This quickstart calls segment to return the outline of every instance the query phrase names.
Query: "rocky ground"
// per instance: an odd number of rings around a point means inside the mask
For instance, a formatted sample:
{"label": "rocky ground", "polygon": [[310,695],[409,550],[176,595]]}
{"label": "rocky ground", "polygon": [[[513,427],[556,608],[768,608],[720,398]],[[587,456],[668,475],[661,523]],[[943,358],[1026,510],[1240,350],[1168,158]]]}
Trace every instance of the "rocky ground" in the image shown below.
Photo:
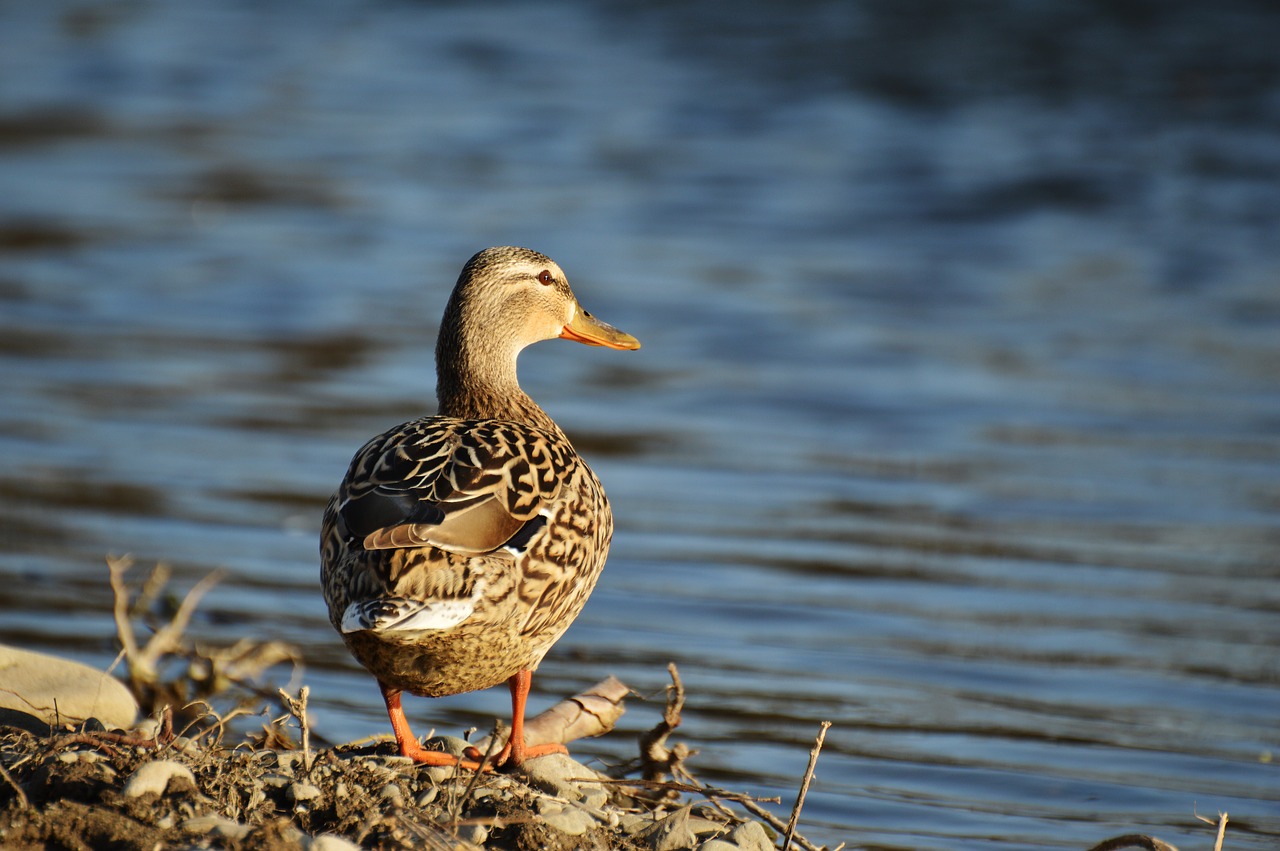
{"label": "rocky ground", "polygon": [[[748,796],[705,787],[683,765],[691,751],[667,739],[679,724],[684,691],[673,664],[664,719],[640,740],[636,762],[607,777],[561,753],[538,757],[512,773],[421,766],[401,757],[392,741],[311,748],[305,686],[294,695],[262,686],[264,674],[300,660],[296,650],[274,641],[244,640],[224,649],[196,645],[184,634],[192,613],[214,577],[201,582],[175,607],[163,607],[167,570],[159,564],[136,589],[125,584],[129,559],[107,559],[124,672],[121,679],[65,659],[0,645],[0,847],[7,849],[311,849],[321,851],[356,848],[403,849],[634,849],[638,851],[769,851],[784,842],[785,825]],[[567,742],[612,730],[630,689],[612,677],[528,720],[527,743]],[[441,737],[427,744],[459,755],[466,742]],[[797,833],[791,847],[818,851]],[[275,718],[267,724],[244,724],[255,716]],[[474,745],[482,752],[494,749],[485,738]],[[146,625],[146,641],[139,640],[138,621]]]}
{"label": "rocky ground", "polygon": [[[203,743],[202,738],[177,737],[165,745],[146,738],[146,731],[125,734],[96,731],[91,723],[86,730],[39,735],[9,727],[0,738],[0,845],[7,849],[150,849],[162,848],[275,849],[419,848],[436,849],[700,849],[704,851],[768,851],[776,846],[777,832],[720,804],[671,798],[671,790],[646,788],[604,777],[566,756],[552,755],[530,760],[522,773],[510,775],[418,766],[395,754],[391,744],[326,749],[311,753],[246,744],[233,748]],[[433,740],[436,746],[459,752],[462,740]]]}

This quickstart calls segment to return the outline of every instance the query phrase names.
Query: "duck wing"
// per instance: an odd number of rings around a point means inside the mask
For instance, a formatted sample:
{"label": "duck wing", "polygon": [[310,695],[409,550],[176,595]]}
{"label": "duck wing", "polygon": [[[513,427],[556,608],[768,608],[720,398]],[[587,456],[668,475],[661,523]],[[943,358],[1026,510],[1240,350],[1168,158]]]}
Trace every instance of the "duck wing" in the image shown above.
{"label": "duck wing", "polygon": [[349,539],[359,542],[367,551],[430,546],[461,555],[490,553],[505,546],[520,547],[547,522],[543,511],[560,494],[566,469],[572,464],[572,451],[560,436],[543,429],[511,422],[433,417],[405,424],[370,441],[353,459],[339,500],[338,515]]}

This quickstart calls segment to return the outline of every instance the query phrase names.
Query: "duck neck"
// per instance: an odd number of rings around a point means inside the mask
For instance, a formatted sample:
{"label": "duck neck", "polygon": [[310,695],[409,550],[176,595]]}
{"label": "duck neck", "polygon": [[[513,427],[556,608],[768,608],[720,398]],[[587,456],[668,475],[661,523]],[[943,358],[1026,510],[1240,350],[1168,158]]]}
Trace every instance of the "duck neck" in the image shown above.
{"label": "duck neck", "polygon": [[450,332],[446,323],[437,342],[437,388],[438,410],[440,415],[466,419],[491,419],[518,422],[560,432],[553,420],[519,386],[515,364],[520,350],[508,340],[496,339],[492,336],[460,334],[457,326]]}

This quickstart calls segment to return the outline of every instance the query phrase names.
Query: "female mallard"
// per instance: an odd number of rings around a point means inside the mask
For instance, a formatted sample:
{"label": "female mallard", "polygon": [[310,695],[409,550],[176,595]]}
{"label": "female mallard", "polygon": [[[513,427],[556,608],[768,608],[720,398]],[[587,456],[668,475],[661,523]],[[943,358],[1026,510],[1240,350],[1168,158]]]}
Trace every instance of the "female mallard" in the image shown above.
{"label": "female mallard", "polygon": [[629,351],[640,347],[638,340],[600,321],[580,307],[560,267],[544,255],[524,248],[500,247],[480,251],[464,266],[444,313],[436,348],[438,415],[405,423],[375,438],[357,452],[325,512],[321,542],[323,591],[331,620],[356,658],[378,680],[401,754],[423,763],[452,766],[460,761],[449,755],[423,749],[411,732],[401,706],[401,691],[433,697],[485,689],[507,680],[512,694],[512,732],[496,762],[519,765],[525,758],[563,746],[524,747],[524,710],[533,670],[582,609],[605,563],[612,533],[612,515],[601,484],[550,417],[518,386],[516,357],[528,344],[557,337]]}

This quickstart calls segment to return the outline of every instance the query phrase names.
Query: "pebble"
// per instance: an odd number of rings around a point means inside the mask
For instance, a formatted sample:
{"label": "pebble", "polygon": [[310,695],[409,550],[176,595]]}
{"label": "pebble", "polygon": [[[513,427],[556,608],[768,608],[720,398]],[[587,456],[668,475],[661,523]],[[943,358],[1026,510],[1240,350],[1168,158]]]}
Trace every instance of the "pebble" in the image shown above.
{"label": "pebble", "polygon": [[307,846],[307,851],[360,851],[360,846],[340,837],[329,834],[322,834],[311,839]]}
{"label": "pebble", "polygon": [[738,846],[731,842],[726,841],[722,839],[711,839],[698,846],[698,851],[741,851]]}
{"label": "pebble", "polygon": [[215,834],[220,837],[235,841],[243,839],[252,829],[247,825],[241,824],[225,817],[214,815],[207,815],[190,818],[183,822],[183,829],[188,832],[203,835]]}
{"label": "pebble", "polygon": [[202,749],[199,743],[186,736],[178,736],[172,742],[169,747],[179,752],[192,754],[197,756],[201,754]]}
{"label": "pebble", "polygon": [[724,833],[726,829],[723,822],[717,821],[696,816],[691,816],[688,820],[688,828],[696,835],[701,836],[705,834],[710,834],[717,836]]}
{"label": "pebble", "polygon": [[294,782],[292,777],[275,773],[270,773],[260,776],[260,782],[270,788],[283,788]]}
{"label": "pebble", "polygon": [[291,784],[288,789],[286,794],[290,801],[297,805],[307,804],[321,798],[323,793],[319,788],[312,784],[300,781]]}
{"label": "pebble", "polygon": [[774,851],[775,846],[763,825],[756,821],[747,821],[736,827],[730,834],[730,839],[743,851]]}
{"label": "pebble", "polygon": [[157,760],[140,765],[124,786],[123,793],[125,797],[133,798],[152,793],[162,796],[176,780],[179,790],[185,788],[195,790],[195,776],[187,766],[172,760]]}
{"label": "pebble", "polygon": [[608,791],[602,788],[592,785],[584,789],[580,802],[583,807],[592,810],[603,810],[607,804],[610,796]]}
{"label": "pebble", "polygon": [[279,752],[277,756],[278,766],[282,772],[296,776],[299,770],[305,770],[305,754],[301,751],[286,751]]}
{"label": "pebble", "polygon": [[394,808],[402,808],[405,803],[403,791],[398,784],[392,783],[388,783],[379,790],[378,797]]}
{"label": "pebble", "polygon": [[676,810],[668,816],[637,835],[636,838],[646,845],[653,851],[680,851],[697,846],[697,838],[690,825],[691,806],[687,805]]}
{"label": "pebble", "polygon": [[560,832],[570,836],[580,836],[595,828],[598,824],[591,815],[573,806],[563,808],[558,811],[543,813],[541,817],[544,823]]}
{"label": "pebble", "polygon": [[652,820],[637,814],[636,813],[623,813],[617,814],[617,825],[624,834],[631,835],[637,835],[650,828],[653,824]]}
{"label": "pebble", "polygon": [[109,674],[80,663],[47,654],[24,650],[0,644],[0,681],[5,685],[0,694],[0,720],[30,729],[39,734],[47,733],[49,725],[60,723],[78,724],[95,717],[106,728],[131,729],[138,717],[138,705],[126,686]]}
{"label": "pebble", "polygon": [[155,718],[149,717],[140,721],[134,728],[134,733],[143,738],[150,739],[155,739],[159,732],[161,726],[160,721]]}

